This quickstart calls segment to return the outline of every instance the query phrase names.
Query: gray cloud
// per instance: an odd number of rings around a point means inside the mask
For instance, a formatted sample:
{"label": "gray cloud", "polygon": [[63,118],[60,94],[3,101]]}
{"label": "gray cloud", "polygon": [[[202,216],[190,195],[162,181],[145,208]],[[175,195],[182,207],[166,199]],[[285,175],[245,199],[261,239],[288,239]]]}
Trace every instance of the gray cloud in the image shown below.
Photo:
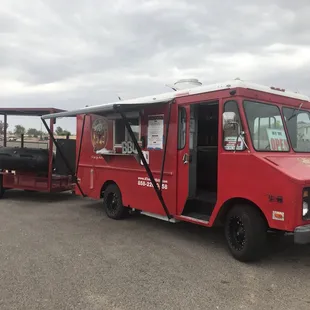
{"label": "gray cloud", "polygon": [[197,77],[205,84],[238,77],[256,82],[265,83],[287,88],[310,94],[309,80],[310,58],[310,3],[306,0],[294,2],[287,0],[265,1],[198,0],[194,2],[187,0],[125,0],[89,0],[64,1],[56,0],[30,0],[23,2],[16,0],[2,0],[0,8],[0,95],[1,101],[11,105],[50,105],[69,109],[116,99],[118,94],[126,98],[166,91],[165,85],[183,77]]}

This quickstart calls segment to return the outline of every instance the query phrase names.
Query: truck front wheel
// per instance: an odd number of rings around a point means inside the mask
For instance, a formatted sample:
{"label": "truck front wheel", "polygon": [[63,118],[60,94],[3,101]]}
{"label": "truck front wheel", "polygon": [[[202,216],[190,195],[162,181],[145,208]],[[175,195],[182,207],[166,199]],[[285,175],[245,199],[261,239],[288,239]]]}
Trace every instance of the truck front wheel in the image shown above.
{"label": "truck front wheel", "polygon": [[116,184],[112,184],[108,186],[104,192],[104,198],[103,202],[105,211],[108,217],[116,220],[121,219],[127,216],[129,212],[128,208],[127,208],[123,206],[121,193],[117,185]]}
{"label": "truck front wheel", "polygon": [[265,252],[267,235],[267,225],[266,221],[258,210],[248,205],[239,205],[232,208],[227,215],[225,226],[225,234],[229,249],[233,256],[235,258],[240,261],[245,262],[257,260],[261,258]]}

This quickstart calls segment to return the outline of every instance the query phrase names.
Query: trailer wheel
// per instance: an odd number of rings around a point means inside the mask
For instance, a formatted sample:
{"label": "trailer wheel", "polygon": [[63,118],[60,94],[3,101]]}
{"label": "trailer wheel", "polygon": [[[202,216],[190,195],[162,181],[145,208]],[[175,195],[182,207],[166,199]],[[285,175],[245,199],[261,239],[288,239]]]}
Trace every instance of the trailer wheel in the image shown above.
{"label": "trailer wheel", "polygon": [[3,198],[5,192],[5,188],[3,186],[3,177],[1,174],[0,179],[0,199]]}
{"label": "trailer wheel", "polygon": [[105,210],[105,211],[108,217],[116,220],[124,218],[129,214],[129,209],[123,206],[121,193],[117,185],[116,184],[112,184],[108,186],[104,192],[104,198],[103,202]]}
{"label": "trailer wheel", "polygon": [[248,205],[239,205],[232,208],[229,212],[226,218],[225,229],[225,234],[229,249],[235,259],[243,262],[247,262],[260,259],[265,254],[267,235],[267,223],[258,210]]}

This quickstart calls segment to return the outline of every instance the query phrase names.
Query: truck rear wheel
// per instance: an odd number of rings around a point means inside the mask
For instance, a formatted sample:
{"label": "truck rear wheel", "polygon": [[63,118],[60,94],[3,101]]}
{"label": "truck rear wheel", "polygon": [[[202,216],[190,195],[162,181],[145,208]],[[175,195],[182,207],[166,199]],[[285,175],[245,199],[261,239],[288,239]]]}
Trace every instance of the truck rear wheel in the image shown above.
{"label": "truck rear wheel", "polygon": [[117,185],[116,184],[112,184],[108,186],[104,192],[104,198],[103,202],[105,210],[105,211],[108,217],[116,220],[124,218],[129,214],[129,209],[123,206],[121,193]]}
{"label": "truck rear wheel", "polygon": [[248,205],[239,205],[232,208],[229,212],[226,218],[225,229],[225,234],[228,245],[233,257],[240,261],[245,262],[257,260],[261,258],[265,252],[267,235],[267,223],[258,210]]}

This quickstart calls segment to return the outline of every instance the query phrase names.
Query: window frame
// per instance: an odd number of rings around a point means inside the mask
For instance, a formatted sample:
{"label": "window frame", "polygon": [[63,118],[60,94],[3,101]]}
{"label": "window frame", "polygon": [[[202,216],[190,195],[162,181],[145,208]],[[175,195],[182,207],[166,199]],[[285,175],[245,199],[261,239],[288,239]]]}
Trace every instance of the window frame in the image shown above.
{"label": "window frame", "polygon": [[[229,99],[224,103],[223,108],[223,110],[221,118],[221,126],[223,126],[223,113],[226,112],[225,109],[226,104],[230,102],[232,102],[236,103],[238,112],[241,125],[241,128],[243,131],[244,127],[241,115],[239,106],[239,102],[237,100],[233,99]],[[223,129],[222,132],[222,145],[223,151],[228,152],[235,152],[235,150],[229,150],[225,149],[224,141],[225,137],[224,135],[225,131]],[[245,146],[243,150],[240,150],[236,149],[236,152],[242,152],[246,151],[246,147]],[[243,138],[246,139],[246,137]]]}
{"label": "window frame", "polygon": [[[250,137],[253,149],[257,152],[259,152],[264,153],[264,152],[281,154],[282,153],[289,153],[291,150],[291,148],[289,136],[287,131],[286,124],[283,118],[282,109],[280,106],[275,103],[268,103],[260,101],[255,101],[255,99],[243,99],[242,103],[243,111],[244,109],[245,118]],[[262,150],[256,149],[253,141],[251,132],[245,107],[245,101],[257,103],[259,104],[271,106],[275,106],[278,110],[282,121],[283,127],[286,137],[288,144],[288,150],[284,151],[266,150]]]}
{"label": "window frame", "polygon": [[[291,149],[294,153],[310,154],[310,151],[296,151],[293,146],[291,141],[291,137],[289,133],[288,127],[286,122],[284,113],[284,109],[290,109],[295,110],[293,109],[298,109],[297,107],[287,106],[282,106],[281,109],[285,123],[287,131],[288,138]],[[310,112],[306,110],[302,109],[301,109],[297,112],[302,112],[310,114]],[[298,115],[295,116],[298,117]]]}
{"label": "window frame", "polygon": [[[187,133],[187,125],[188,120],[187,111],[185,107],[183,106],[179,106],[178,109],[178,117],[177,132],[178,136],[177,137],[177,150],[182,150],[186,147]],[[181,110],[184,111],[185,119],[185,126],[184,137],[184,141],[181,147],[180,144],[180,127],[181,123],[180,122],[182,114]]]}
{"label": "window frame", "polygon": [[[117,119],[113,120],[113,148],[121,148],[122,146],[121,144],[117,144],[115,141],[116,133],[116,127],[115,124],[117,123],[115,122],[120,120],[123,121],[121,118]],[[128,119],[138,119],[139,126],[139,137],[138,142],[141,141],[142,124],[141,123],[141,115],[134,117],[128,117]],[[125,137],[125,141],[128,141],[127,138],[130,137],[130,136],[127,129],[125,125],[124,124]]]}

